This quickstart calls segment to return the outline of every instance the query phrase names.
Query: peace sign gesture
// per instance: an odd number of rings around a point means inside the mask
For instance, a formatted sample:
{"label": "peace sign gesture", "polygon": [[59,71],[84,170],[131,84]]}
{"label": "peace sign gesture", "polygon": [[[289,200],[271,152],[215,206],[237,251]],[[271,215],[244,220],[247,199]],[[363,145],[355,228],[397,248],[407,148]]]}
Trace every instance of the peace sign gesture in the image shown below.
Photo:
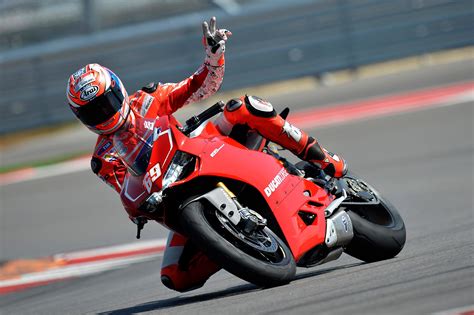
{"label": "peace sign gesture", "polygon": [[222,65],[220,61],[225,51],[225,44],[227,40],[232,34],[229,30],[225,29],[217,29],[216,22],[216,17],[212,17],[209,22],[209,25],[206,20],[202,23],[203,35],[204,43],[207,55],[206,62],[212,66],[218,66]]}

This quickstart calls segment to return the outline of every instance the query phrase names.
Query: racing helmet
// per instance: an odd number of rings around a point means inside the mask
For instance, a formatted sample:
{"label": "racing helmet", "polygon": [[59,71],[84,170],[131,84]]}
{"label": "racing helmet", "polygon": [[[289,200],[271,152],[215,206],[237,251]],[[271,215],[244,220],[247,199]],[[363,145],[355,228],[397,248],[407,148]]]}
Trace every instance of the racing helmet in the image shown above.
{"label": "racing helmet", "polygon": [[121,81],[115,73],[105,67],[98,64],[89,64],[74,73],[69,77],[67,89],[67,98],[70,107],[78,119],[92,131],[98,134],[109,134],[114,132],[120,128],[126,121],[130,113],[130,107],[127,93]]}

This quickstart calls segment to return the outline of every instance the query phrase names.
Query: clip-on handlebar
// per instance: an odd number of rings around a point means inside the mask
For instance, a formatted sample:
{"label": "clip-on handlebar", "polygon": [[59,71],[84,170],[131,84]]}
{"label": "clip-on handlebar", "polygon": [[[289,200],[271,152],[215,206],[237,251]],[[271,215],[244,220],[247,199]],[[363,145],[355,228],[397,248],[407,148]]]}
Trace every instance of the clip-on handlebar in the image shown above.
{"label": "clip-on handlebar", "polygon": [[196,129],[204,122],[214,116],[222,112],[223,112],[225,104],[221,101],[219,101],[201,113],[197,115],[193,116],[187,120],[186,120],[185,124],[181,129],[181,130],[185,135],[189,136],[190,133]]}

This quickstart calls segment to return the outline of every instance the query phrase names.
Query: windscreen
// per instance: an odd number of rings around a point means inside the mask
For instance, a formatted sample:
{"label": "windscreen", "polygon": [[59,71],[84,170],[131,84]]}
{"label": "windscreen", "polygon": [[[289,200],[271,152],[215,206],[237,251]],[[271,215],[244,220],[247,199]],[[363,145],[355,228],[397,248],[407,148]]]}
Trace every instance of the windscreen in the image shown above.
{"label": "windscreen", "polygon": [[121,159],[126,165],[132,174],[136,176],[140,176],[146,172],[149,162],[152,150],[154,138],[154,134],[155,120],[142,117],[135,113],[133,113],[134,119],[131,120],[125,128],[122,128],[114,134],[113,139],[114,146]]}

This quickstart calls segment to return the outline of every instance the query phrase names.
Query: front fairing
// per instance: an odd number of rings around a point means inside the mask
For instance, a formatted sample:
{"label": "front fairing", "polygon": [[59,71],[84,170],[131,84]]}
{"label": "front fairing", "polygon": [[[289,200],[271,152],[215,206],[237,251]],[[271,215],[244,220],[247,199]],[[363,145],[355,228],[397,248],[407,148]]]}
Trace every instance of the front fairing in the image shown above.
{"label": "front fairing", "polygon": [[170,123],[178,124],[174,118],[166,116],[153,118],[144,117],[136,115],[133,124],[133,128],[129,128],[114,136],[114,145],[121,159],[127,167],[128,171],[125,177],[122,188],[121,195],[122,202],[129,215],[133,217],[144,215],[138,211],[139,207],[151,193],[161,190],[162,186],[162,170],[169,162],[173,155],[171,151],[175,149],[173,138],[170,129]]}
{"label": "front fairing", "polygon": [[[220,135],[212,123],[208,123],[198,137],[187,137],[176,128],[177,123],[173,117],[161,117],[156,119],[154,126],[152,151],[146,173],[139,176],[127,176],[122,191],[122,200],[131,217],[145,215],[166,224],[163,217],[154,217],[155,214],[143,213],[137,210],[139,206],[151,193],[162,189],[163,176],[170,164],[177,150],[184,152],[197,157],[197,162],[194,171],[187,177],[170,185],[169,188],[193,181],[196,177],[227,178],[251,185],[259,192],[273,213],[296,259],[315,246],[324,242],[326,224],[324,210],[331,201],[333,197],[313,183],[300,177],[288,174],[280,162],[271,156],[260,152],[249,150],[230,138]],[[306,225],[299,215],[299,211],[314,214],[316,220],[310,225]],[[151,184],[147,189],[145,184],[149,179]],[[186,195],[179,195],[184,199]]]}
{"label": "front fairing", "polygon": [[[230,138],[222,136],[215,132],[215,128],[212,124],[208,124],[203,132],[205,137],[193,139],[185,138],[182,141],[188,153],[199,156],[200,164],[193,177],[189,176],[186,180],[191,180],[197,176],[227,178],[253,186],[265,200],[278,222],[296,259],[300,258],[305,252],[324,241],[326,225],[324,210],[334,198],[323,189],[311,182],[300,177],[289,174],[280,162],[270,155],[261,152],[249,150]],[[312,225],[306,225],[298,214],[301,211],[314,215],[315,219]],[[245,204],[245,200],[240,201]]]}

